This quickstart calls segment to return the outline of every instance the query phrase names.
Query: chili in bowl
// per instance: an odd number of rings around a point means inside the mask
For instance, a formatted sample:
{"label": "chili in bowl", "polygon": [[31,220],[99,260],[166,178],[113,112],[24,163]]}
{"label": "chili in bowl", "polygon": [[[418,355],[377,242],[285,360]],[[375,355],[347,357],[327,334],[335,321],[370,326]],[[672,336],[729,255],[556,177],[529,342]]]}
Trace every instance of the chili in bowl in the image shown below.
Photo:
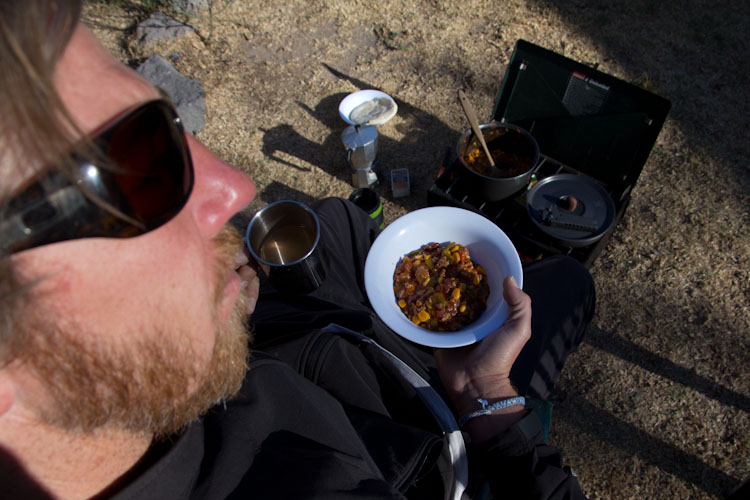
{"label": "chili in bowl", "polygon": [[[521,287],[523,282],[520,259],[510,239],[489,219],[470,211],[453,207],[429,207],[406,214],[390,224],[380,233],[369,251],[365,265],[365,287],[369,301],[380,319],[397,334],[415,343],[435,347],[459,347],[477,342],[500,327],[507,317],[508,309],[502,295],[502,281],[511,273]],[[422,266],[428,270],[425,258],[429,252],[440,252],[430,257],[434,273],[425,275],[423,268],[416,274],[416,269]],[[474,288],[473,277],[485,282],[483,286]],[[466,315],[457,314],[452,311],[459,311],[464,304]],[[405,257],[410,263],[408,278],[406,273]],[[419,287],[421,277],[421,296],[413,295]],[[416,266],[413,260],[423,251]],[[401,287],[402,297],[396,297]],[[441,257],[447,259],[438,265]],[[467,280],[461,288],[461,279]],[[445,250],[450,257],[441,255]],[[453,315],[445,319],[446,312]],[[413,285],[407,287],[410,278]]]}
{"label": "chili in bowl", "polygon": [[441,332],[449,332],[456,331],[476,320],[485,309],[489,291],[488,281],[481,265],[476,265],[471,259],[468,249],[462,245],[452,242],[447,244],[432,243],[401,258],[394,271],[394,292],[397,303],[402,312],[415,324],[432,331]]}

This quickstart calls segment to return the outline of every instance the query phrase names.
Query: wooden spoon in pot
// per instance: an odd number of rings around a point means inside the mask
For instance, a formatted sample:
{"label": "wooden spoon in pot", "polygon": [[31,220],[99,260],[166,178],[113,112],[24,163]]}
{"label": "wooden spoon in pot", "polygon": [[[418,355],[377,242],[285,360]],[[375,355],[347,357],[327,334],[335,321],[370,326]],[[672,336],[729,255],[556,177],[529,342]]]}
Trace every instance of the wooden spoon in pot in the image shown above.
{"label": "wooden spoon in pot", "polygon": [[477,137],[482,147],[484,152],[488,159],[491,167],[495,167],[494,161],[489,151],[472,105],[463,91],[459,89],[458,92],[458,97],[466,116],[469,121],[472,130]]}

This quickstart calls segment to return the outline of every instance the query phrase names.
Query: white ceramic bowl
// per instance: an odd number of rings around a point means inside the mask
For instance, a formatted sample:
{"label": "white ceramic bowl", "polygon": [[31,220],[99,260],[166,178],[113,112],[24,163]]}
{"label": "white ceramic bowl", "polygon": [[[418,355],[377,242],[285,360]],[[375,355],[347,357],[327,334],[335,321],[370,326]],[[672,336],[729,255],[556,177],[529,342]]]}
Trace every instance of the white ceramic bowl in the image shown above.
{"label": "white ceramic bowl", "polygon": [[350,115],[355,108],[366,102],[381,98],[389,99],[393,104],[393,108],[390,114],[383,117],[378,122],[370,122],[369,125],[378,126],[384,124],[396,114],[397,110],[397,106],[392,97],[382,91],[369,89],[367,90],[361,90],[350,94],[343,99],[339,106],[339,113],[342,119],[349,125],[359,125],[350,119]]}
{"label": "white ceramic bowl", "polygon": [[[378,316],[396,333],[413,342],[432,347],[457,347],[471,344],[482,339],[502,325],[507,318],[508,308],[503,298],[502,283],[508,274],[512,274],[521,288],[523,284],[522,266],[517,252],[511,241],[499,227],[485,217],[467,210],[451,207],[430,207],[412,212],[389,224],[374,242],[367,256],[365,267],[365,286],[369,300]],[[484,268],[489,282],[490,292],[486,309],[478,319],[457,332],[433,332],[412,323],[398,307],[393,290],[393,275],[397,264],[401,257],[432,242],[446,243],[455,242],[467,247],[473,260]]]}

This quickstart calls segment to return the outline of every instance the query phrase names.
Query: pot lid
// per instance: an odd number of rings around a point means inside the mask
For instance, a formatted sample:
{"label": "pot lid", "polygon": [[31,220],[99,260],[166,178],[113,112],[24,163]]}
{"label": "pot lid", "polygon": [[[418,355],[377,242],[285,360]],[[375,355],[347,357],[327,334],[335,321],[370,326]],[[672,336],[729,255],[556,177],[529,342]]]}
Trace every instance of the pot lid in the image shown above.
{"label": "pot lid", "polygon": [[611,227],[615,218],[615,207],[612,198],[600,184],[586,177],[575,174],[558,174],[541,179],[527,193],[526,205],[530,217],[540,230],[563,243],[572,247],[586,246],[600,239]]}

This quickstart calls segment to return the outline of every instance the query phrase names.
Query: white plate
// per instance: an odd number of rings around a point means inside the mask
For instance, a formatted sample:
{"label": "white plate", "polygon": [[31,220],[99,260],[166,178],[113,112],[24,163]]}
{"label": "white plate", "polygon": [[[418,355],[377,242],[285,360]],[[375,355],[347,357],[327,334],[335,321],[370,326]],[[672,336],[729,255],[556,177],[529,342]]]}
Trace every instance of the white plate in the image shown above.
{"label": "white plate", "polygon": [[370,122],[369,125],[378,126],[384,124],[396,114],[397,110],[397,106],[392,97],[382,91],[369,89],[355,92],[350,94],[342,100],[339,106],[339,114],[344,121],[350,125],[361,125],[354,122],[350,119],[351,112],[360,105],[366,102],[381,98],[389,99],[393,104],[393,108],[391,112],[376,122]]}
{"label": "white plate", "polygon": [[[370,302],[378,316],[396,333],[413,342],[432,347],[457,347],[471,344],[482,339],[502,325],[507,318],[508,308],[502,296],[502,282],[508,274],[512,274],[521,288],[523,284],[522,266],[517,252],[511,241],[500,228],[483,216],[463,209],[451,207],[431,207],[412,212],[394,221],[377,237],[368,254],[365,266],[365,287]],[[401,257],[432,242],[455,242],[468,247],[472,259],[484,268],[489,282],[490,292],[486,309],[478,319],[463,329],[456,332],[433,332],[413,324],[398,307],[393,290],[393,276],[396,265]]]}

